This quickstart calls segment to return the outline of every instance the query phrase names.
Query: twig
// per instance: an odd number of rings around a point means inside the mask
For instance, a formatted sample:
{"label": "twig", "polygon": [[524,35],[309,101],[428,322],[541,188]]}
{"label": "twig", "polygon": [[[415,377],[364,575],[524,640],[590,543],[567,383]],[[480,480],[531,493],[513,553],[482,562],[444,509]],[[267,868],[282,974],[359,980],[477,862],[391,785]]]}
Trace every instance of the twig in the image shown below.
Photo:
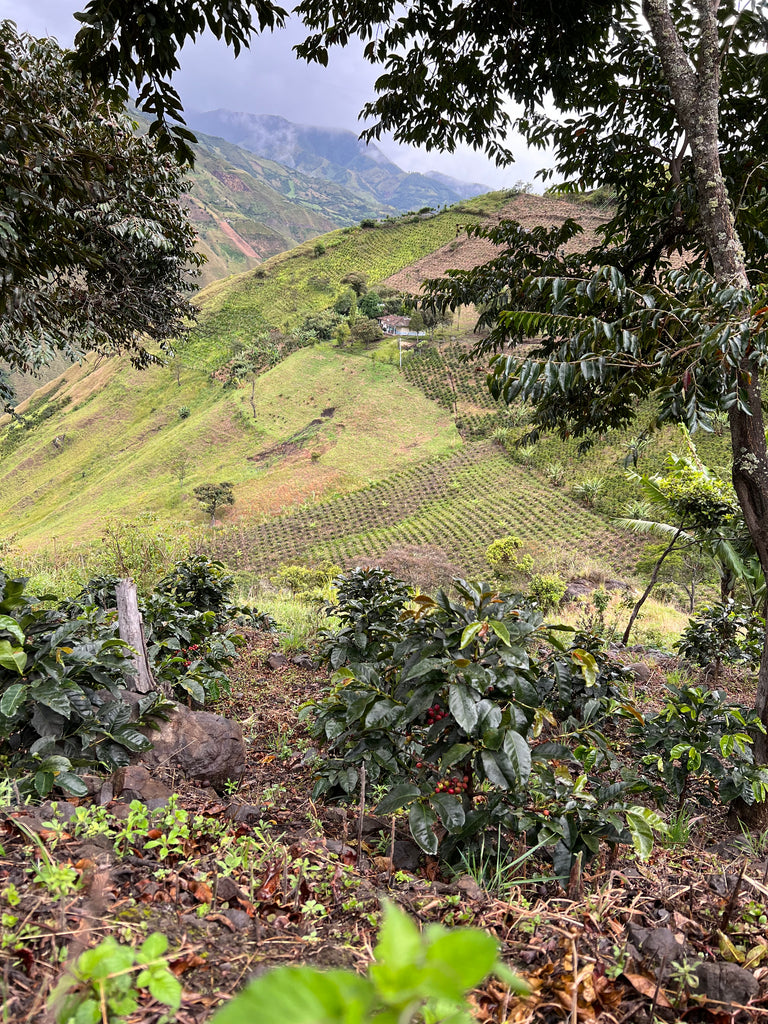
{"label": "twig", "polygon": [[392,818],[389,857],[389,863],[387,879],[387,886],[391,886],[391,881],[394,869],[395,830],[396,826],[395,815],[393,814]]}
{"label": "twig", "polygon": [[746,857],[743,862],[732,893],[722,915],[720,923],[720,930],[725,934],[735,907],[737,898],[740,890],[747,862]]}
{"label": "twig", "polygon": [[360,801],[357,834],[357,857],[356,866],[359,870],[362,857],[362,841],[365,807],[366,773],[365,765],[361,763],[360,772]]}
{"label": "twig", "polygon": [[652,1023],[654,1019],[655,1010],[663,979],[667,961],[667,957],[665,954],[661,959],[657,977],[657,981],[649,1013],[649,1019]]}
{"label": "twig", "polygon": [[571,935],[572,962],[573,980],[572,1000],[571,1011],[571,1024],[577,1024],[578,1020],[578,954],[575,935]]}

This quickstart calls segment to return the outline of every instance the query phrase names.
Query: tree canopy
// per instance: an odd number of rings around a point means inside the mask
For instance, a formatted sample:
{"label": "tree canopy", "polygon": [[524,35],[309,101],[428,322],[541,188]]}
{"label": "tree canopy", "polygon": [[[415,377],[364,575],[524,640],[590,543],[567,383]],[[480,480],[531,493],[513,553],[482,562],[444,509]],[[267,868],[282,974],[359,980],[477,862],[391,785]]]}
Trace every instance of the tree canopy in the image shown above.
{"label": "tree canopy", "polygon": [[[129,352],[137,365],[145,365],[156,357],[147,346],[181,334],[192,309],[185,294],[192,289],[188,271],[201,261],[193,249],[194,233],[178,201],[188,187],[176,162],[158,155],[151,140],[135,136],[133,123],[118,109],[98,97],[68,65],[63,51],[51,40],[19,36],[10,21],[0,25],[0,118],[4,129],[0,142],[0,356],[11,368],[30,373],[44,365],[57,350],[74,359],[86,352]],[[11,400],[7,386],[1,398]]]}

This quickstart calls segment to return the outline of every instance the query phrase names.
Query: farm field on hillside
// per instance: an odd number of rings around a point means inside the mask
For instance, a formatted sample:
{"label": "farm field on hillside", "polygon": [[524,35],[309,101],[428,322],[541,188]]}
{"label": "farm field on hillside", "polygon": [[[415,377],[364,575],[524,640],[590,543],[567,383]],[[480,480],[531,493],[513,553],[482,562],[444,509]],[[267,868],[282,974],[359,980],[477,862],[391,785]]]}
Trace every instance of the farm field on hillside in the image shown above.
{"label": "farm field on hillside", "polygon": [[494,446],[484,443],[466,446],[458,452],[399,473],[378,484],[324,502],[306,503],[302,509],[250,526],[244,523],[222,530],[214,543],[217,554],[252,572],[266,574],[283,562],[334,560],[346,565],[371,561],[385,555],[390,548],[401,545],[439,547],[459,573],[480,574],[487,572],[483,553],[493,539],[512,532],[520,536],[538,564],[579,572],[587,561],[601,566],[606,573],[630,572],[641,546],[637,540],[612,529],[600,514],[580,506],[564,492],[553,489],[541,477],[514,464]]}
{"label": "farm field on hillside", "polygon": [[489,222],[509,201],[509,193],[491,193],[432,215],[403,217],[368,228],[357,227],[338,230],[322,237],[325,253],[315,257],[313,241],[266,261],[257,270],[213,284],[200,293],[199,300],[203,308],[200,320],[187,346],[188,355],[200,366],[211,367],[221,361],[221,352],[234,345],[247,344],[259,333],[270,328],[289,330],[299,325],[307,315],[331,306],[339,290],[344,290],[340,279],[351,271],[363,271],[372,285],[426,256],[456,237],[458,226],[471,222]]}
{"label": "farm field on hillside", "polygon": [[357,487],[404,467],[453,450],[462,442],[448,414],[402,378],[396,367],[321,346],[302,349],[260,376],[251,406],[249,386],[229,390],[201,371],[184,367],[178,385],[167,367],[136,373],[123,361],[73,368],[21,410],[26,425],[8,425],[0,434],[0,520],[13,526],[26,548],[49,543],[52,534],[63,544],[97,539],[107,516],[132,518],[140,513],[154,513],[161,525],[179,530],[206,521],[192,492],[196,485],[225,479],[235,484],[236,516],[273,514],[310,496]]}

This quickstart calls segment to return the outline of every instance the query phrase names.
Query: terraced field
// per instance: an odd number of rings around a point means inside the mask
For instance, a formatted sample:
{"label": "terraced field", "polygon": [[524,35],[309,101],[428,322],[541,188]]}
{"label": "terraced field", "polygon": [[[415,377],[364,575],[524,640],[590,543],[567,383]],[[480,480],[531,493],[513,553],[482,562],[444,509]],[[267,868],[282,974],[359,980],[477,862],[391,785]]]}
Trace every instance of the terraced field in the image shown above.
{"label": "terraced field", "polygon": [[345,565],[375,560],[397,545],[438,547],[450,562],[466,574],[487,572],[483,553],[492,539],[513,532],[522,538],[538,565],[567,571],[589,559],[611,574],[630,572],[640,549],[637,541],[612,529],[600,514],[578,505],[566,492],[553,489],[539,475],[515,465],[494,445],[482,443],[469,445],[452,454],[396,474],[377,484],[327,501],[305,504],[301,509],[251,525],[242,524],[220,532],[215,542],[218,554],[246,570],[265,576],[281,563],[332,560]]}

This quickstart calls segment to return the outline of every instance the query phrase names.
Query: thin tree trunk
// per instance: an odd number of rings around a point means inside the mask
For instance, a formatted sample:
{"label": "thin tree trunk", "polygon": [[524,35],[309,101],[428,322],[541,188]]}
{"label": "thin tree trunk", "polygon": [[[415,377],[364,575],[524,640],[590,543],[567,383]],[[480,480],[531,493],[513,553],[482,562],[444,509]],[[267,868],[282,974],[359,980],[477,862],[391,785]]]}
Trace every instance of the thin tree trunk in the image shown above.
{"label": "thin tree trunk", "polygon": [[669,555],[683,530],[683,526],[680,526],[668,546],[658,559],[654,567],[648,586],[634,607],[622,638],[622,642],[625,646],[628,643],[633,625],[641,609],[657,580],[660,569],[665,559]]}
{"label": "thin tree trunk", "polygon": [[116,585],[116,598],[118,613],[119,636],[136,651],[132,658],[133,671],[126,678],[128,688],[140,693],[149,693],[157,688],[150,669],[144,634],[141,614],[138,608],[137,591],[136,585],[131,579],[123,579]]}

